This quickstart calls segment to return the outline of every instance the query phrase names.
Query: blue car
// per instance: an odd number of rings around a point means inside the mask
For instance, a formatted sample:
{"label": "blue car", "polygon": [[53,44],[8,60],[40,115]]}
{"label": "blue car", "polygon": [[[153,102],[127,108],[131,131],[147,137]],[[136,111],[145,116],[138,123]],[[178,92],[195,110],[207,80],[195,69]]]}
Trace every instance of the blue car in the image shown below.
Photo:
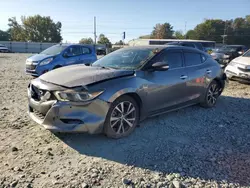
{"label": "blue car", "polygon": [[61,67],[76,64],[82,64],[89,65],[96,61],[97,59],[95,48],[93,45],[70,44],[69,44],[58,44],[51,47],[50,47],[38,54],[36,54],[30,57],[26,60],[26,74],[28,74],[34,76],[39,76],[51,70]]}

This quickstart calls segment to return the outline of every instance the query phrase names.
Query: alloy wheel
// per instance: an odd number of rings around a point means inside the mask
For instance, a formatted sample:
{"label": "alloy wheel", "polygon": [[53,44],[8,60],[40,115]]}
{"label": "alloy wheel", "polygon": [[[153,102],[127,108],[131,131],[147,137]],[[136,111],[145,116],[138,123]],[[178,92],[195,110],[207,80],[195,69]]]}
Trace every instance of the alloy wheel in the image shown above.
{"label": "alloy wheel", "polygon": [[217,99],[219,95],[219,88],[217,84],[215,83],[211,85],[208,91],[207,98],[207,100],[210,105],[214,105],[215,104]]}
{"label": "alloy wheel", "polygon": [[123,101],[123,102],[118,103],[113,110],[111,114],[110,121],[110,125],[113,131],[117,134],[123,134],[130,130],[131,128],[135,126],[136,118],[136,111],[135,107],[131,102],[127,101]]}

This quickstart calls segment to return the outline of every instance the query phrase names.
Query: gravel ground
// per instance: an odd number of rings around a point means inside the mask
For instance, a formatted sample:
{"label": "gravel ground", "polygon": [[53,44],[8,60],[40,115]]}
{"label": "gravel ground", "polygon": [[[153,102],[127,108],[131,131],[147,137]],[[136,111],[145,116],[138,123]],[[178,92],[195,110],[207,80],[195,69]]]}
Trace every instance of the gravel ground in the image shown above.
{"label": "gravel ground", "polygon": [[232,81],[221,96],[216,107],[212,109],[205,109],[198,106],[191,107],[143,121],[133,134],[127,138],[118,140],[109,139],[102,135],[74,134],[65,134],[55,135],[30,120],[27,114],[27,107],[26,88],[31,77],[24,75],[24,64],[28,54],[0,54],[0,129],[0,187],[92,187],[169,187],[173,188],[186,187],[250,187],[250,86]]}

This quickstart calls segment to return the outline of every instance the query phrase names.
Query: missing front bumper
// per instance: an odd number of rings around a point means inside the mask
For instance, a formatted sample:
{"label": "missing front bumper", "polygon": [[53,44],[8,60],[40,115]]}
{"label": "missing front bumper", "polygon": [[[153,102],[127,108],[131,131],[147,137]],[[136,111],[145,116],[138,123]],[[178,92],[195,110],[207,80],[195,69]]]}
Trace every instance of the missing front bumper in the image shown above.
{"label": "missing front bumper", "polygon": [[54,132],[87,132],[92,134],[97,133],[101,133],[103,130],[103,126],[109,107],[109,103],[98,99],[94,100],[89,103],[81,104],[74,104],[67,102],[56,102],[52,104],[45,114],[44,111],[48,106],[42,106],[42,104],[34,105],[35,101],[31,98],[29,101],[29,115],[33,120],[47,129]]}

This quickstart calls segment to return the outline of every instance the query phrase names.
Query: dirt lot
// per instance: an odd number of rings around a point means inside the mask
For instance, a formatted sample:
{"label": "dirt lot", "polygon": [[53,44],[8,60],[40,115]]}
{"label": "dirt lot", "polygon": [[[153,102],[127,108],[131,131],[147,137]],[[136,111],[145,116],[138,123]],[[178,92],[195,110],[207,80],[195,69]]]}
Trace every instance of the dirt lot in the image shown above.
{"label": "dirt lot", "polygon": [[27,114],[27,108],[26,87],[32,77],[24,75],[24,64],[28,54],[0,54],[0,129],[0,187],[106,187],[196,187],[250,187],[250,85],[231,82],[220,98],[216,108],[206,109],[195,106],[143,121],[130,137],[118,140],[109,139],[102,135],[70,134],[54,135],[30,120]]}

